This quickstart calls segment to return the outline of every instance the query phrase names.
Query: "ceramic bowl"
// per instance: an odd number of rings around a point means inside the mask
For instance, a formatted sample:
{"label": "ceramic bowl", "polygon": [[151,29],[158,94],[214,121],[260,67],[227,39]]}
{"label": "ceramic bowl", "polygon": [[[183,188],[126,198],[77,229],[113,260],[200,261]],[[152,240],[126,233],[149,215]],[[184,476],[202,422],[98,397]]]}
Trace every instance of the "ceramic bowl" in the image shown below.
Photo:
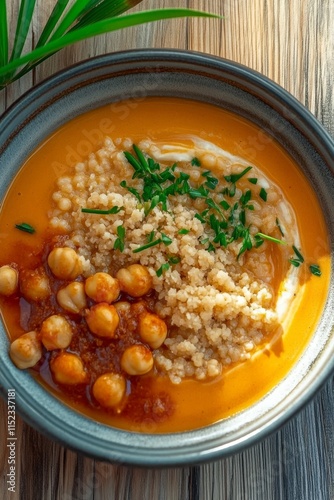
{"label": "ceramic bowl", "polygon": [[[328,227],[331,248],[334,248],[334,142],[313,116],[299,102],[283,89],[262,75],[236,63],[203,54],[170,50],[139,50],[108,55],[88,60],[57,74],[31,90],[9,109],[1,119],[0,132],[0,200],[4,196],[11,181],[26,158],[52,131],[79,114],[106,104],[128,98],[138,99],[148,96],[177,96],[211,103],[241,115],[270,133],[299,164],[320,196],[320,202]],[[28,372],[20,371],[15,368],[8,356],[8,339],[4,328],[0,326],[0,384],[5,398],[9,388],[15,388],[17,409],[25,421],[46,435],[73,449],[98,459],[121,463],[148,466],[184,465],[215,459],[240,451],[276,430],[311,399],[332,372],[334,365],[334,336],[333,332],[334,302],[333,274],[332,270],[328,297],[319,324],[303,354],[283,380],[267,395],[247,409],[218,423],[197,430],[164,435],[132,433],[112,428],[87,418],[69,408],[36,382]]]}

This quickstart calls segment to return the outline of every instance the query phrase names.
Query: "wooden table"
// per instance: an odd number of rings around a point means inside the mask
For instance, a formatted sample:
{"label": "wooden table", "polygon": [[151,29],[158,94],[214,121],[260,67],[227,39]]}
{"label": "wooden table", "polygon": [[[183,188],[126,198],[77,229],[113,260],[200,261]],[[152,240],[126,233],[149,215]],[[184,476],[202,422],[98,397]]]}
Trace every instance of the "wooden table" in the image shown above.
{"label": "wooden table", "polygon": [[[7,492],[7,476],[8,472],[5,423],[7,419],[7,405],[0,402],[0,497],[6,499],[38,500],[103,499],[130,500],[210,500],[226,499],[233,500],[334,500],[334,398],[332,377],[311,403],[279,431],[259,444],[237,455],[208,464],[180,469],[149,470],[108,464],[78,455],[45,438],[17,417],[17,434],[16,493]],[[247,65],[263,73],[280,84],[310,109],[330,133],[334,136],[334,0],[144,0],[139,8],[188,7],[203,9],[225,15],[225,20],[182,19],[156,23],[93,39],[62,51],[0,94],[0,113],[26,90],[54,72],[82,59],[111,51],[143,47],[160,47],[190,49],[218,55]],[[39,0],[30,43],[36,39],[55,0]],[[18,8],[18,1],[7,0],[8,8],[13,11]]]}

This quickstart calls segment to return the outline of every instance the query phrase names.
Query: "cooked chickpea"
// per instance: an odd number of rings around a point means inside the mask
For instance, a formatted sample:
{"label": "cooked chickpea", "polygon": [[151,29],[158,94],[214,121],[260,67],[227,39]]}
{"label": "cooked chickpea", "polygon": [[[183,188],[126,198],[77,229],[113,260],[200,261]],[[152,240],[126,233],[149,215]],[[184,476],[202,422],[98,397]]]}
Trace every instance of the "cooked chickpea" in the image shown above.
{"label": "cooked chickpea", "polygon": [[26,299],[38,302],[43,300],[49,297],[51,293],[50,285],[49,280],[43,268],[40,267],[34,270],[22,270],[20,273],[20,290],[22,294]]}
{"label": "cooked chickpea", "polygon": [[120,293],[120,288],[118,280],[114,278],[110,275],[104,272],[100,272],[91,276],[86,280],[85,285],[85,291],[88,296],[96,302],[100,303],[101,302],[111,303],[115,301],[118,297]]}
{"label": "cooked chickpea", "polygon": [[125,301],[120,301],[113,304],[119,314],[125,313],[130,311],[131,307],[131,305],[129,302]]}
{"label": "cooked chickpea", "polygon": [[105,408],[112,408],[120,404],[125,394],[126,388],[126,383],[125,379],[122,375],[114,373],[105,373],[97,378],[94,384],[92,389],[93,395],[98,402]]}
{"label": "cooked chickpea", "polygon": [[60,306],[67,311],[74,313],[78,313],[86,307],[87,305],[86,297],[84,288],[84,284],[80,282],[73,282],[68,285],[57,292],[57,301]]}
{"label": "cooked chickpea", "polygon": [[47,350],[61,349],[67,348],[70,344],[72,339],[73,333],[71,326],[67,320],[63,317],[59,315],[52,315],[43,321],[40,331],[40,337],[43,344]]}
{"label": "cooked chickpea", "polygon": [[18,287],[18,271],[10,266],[5,264],[4,266],[0,267],[0,295],[8,296],[13,295],[17,291]]}
{"label": "cooked chickpea", "polygon": [[119,281],[121,289],[133,297],[140,297],[144,295],[149,292],[152,287],[152,278],[149,273],[146,267],[139,264],[132,264],[126,268],[122,268],[117,272],[116,277]]}
{"label": "cooked chickpea", "polygon": [[84,383],[88,381],[88,376],[85,370],[83,363],[81,359],[78,355],[71,353],[66,352],[62,352],[50,362],[50,367],[55,381],[62,384],[73,385]]}
{"label": "cooked chickpea", "polygon": [[22,335],[11,343],[9,354],[13,362],[17,367],[21,369],[25,369],[33,366],[41,359],[42,355],[42,349],[41,344],[37,337],[37,331],[31,331]]}
{"label": "cooked chickpea", "polygon": [[166,338],[167,334],[167,325],[160,317],[155,314],[146,311],[140,314],[139,319],[138,328],[139,334],[142,340],[148,344],[152,349],[156,349],[161,346]]}
{"label": "cooked chickpea", "polygon": [[126,348],[121,358],[121,366],[124,371],[130,375],[142,375],[148,373],[152,369],[153,365],[153,357],[151,352],[148,348],[143,345],[136,344]]}
{"label": "cooked chickpea", "polygon": [[50,253],[48,257],[48,263],[50,268],[52,272],[57,278],[67,280],[73,280],[79,276],[82,272],[82,264],[78,255],[72,248],[66,247],[58,247],[53,249]]}
{"label": "cooked chickpea", "polygon": [[98,336],[102,337],[106,337],[113,338],[119,323],[119,317],[116,308],[112,305],[105,303],[98,303],[90,308],[86,313],[86,321],[91,332]]}

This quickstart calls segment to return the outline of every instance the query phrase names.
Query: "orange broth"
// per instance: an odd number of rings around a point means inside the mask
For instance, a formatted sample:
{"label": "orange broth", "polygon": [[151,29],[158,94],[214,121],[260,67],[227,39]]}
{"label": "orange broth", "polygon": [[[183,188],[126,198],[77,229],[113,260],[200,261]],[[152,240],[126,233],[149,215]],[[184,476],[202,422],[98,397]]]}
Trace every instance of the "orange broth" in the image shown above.
{"label": "orange broth", "polygon": [[[41,144],[25,163],[13,182],[2,205],[0,216],[1,240],[0,265],[15,262],[22,266],[31,262],[32,257],[42,249],[48,221],[47,214],[52,205],[51,198],[57,178],[71,172],[73,166],[102,145],[104,136],[116,137],[130,137],[135,143],[147,136],[153,140],[168,140],[183,133],[196,135],[256,165],[270,179],[279,185],[295,212],[301,239],[301,249],[306,262],[319,265],[322,272],[321,278],[312,275],[304,263],[301,275],[301,284],[289,312],[290,320],[288,328],[263,344],[249,361],[237,363],[225,369],[220,377],[208,382],[202,382],[189,379],[178,385],[172,384],[167,377],[151,377],[153,391],[163,391],[171,396],[174,407],[174,413],[164,421],[131,421],[119,415],[103,413],[74,401],[62,394],[52,380],[48,371],[43,377],[35,375],[40,382],[69,405],[95,419],[116,427],[143,432],[170,432],[194,429],[216,422],[248,407],[266,394],[284,377],[301,355],[311,337],[321,314],[328,290],[330,267],[330,252],[325,222],[316,195],[304,175],[295,163],[269,135],[249,122],[231,113],[208,104],[174,98],[146,98],[140,102],[133,100],[106,106],[79,116],[60,128]],[[19,321],[19,307],[2,297],[1,304],[2,316],[11,340],[24,333]],[[18,231],[14,226],[23,221],[30,224],[36,229],[36,233],[32,235]]]}

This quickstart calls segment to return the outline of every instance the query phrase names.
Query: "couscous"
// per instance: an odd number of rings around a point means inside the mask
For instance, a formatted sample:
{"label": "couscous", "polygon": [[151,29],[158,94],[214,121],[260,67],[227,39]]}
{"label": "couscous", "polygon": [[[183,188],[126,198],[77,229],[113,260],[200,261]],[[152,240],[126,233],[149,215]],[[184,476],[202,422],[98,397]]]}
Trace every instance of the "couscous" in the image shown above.
{"label": "couscous", "polygon": [[[182,176],[194,191],[169,195],[164,205],[139,198],[144,191],[145,179],[138,177],[133,178],[134,170],[123,151],[132,151],[132,139],[105,140],[104,146],[82,163],[77,164],[72,177],[60,177],[57,190],[52,196],[56,208],[50,214],[51,230],[68,234],[66,244],[78,253],[86,277],[98,272],[115,274],[120,268],[135,263],[145,266],[149,271],[156,294],[155,312],[168,323],[169,333],[164,343],[154,354],[156,367],[169,376],[173,383],[179,383],[185,376],[202,380],[219,375],[223,366],[248,359],[254,350],[277,326],[280,319],[276,310],[278,292],[275,285],[275,267],[272,262],[271,252],[278,253],[281,260],[289,261],[292,243],[298,245],[298,231],[293,213],[278,187],[271,183],[253,166],[210,143],[195,137],[187,137],[173,145],[158,145],[144,139],[138,144],[139,150],[159,164],[159,171],[153,169],[153,174],[167,172],[172,176],[159,186],[168,191]],[[254,239],[253,248],[241,252],[246,236],[240,236],[226,245],[215,242],[216,233],[212,225],[231,218],[226,233],[231,233],[236,227],[249,228],[249,237]],[[270,235],[279,239],[283,234],[290,247],[276,243],[277,248],[265,238],[257,239],[258,234]],[[226,180],[245,171],[244,175],[234,183]],[[120,228],[124,235],[120,249]],[[115,213],[102,213],[114,209]],[[256,249],[256,241],[261,243]]]}

